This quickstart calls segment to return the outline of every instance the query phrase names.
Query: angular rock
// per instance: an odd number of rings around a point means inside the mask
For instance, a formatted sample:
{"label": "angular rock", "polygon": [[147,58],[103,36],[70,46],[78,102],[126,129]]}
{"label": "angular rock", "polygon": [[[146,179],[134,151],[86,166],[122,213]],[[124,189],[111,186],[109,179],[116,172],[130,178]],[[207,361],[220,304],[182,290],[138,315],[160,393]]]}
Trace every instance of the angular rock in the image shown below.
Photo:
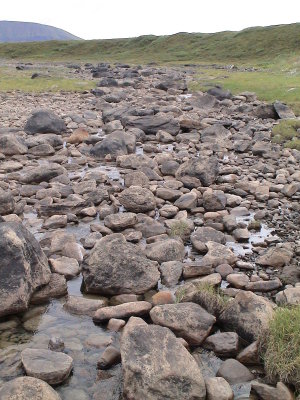
{"label": "angular rock", "polygon": [[183,267],[183,263],[182,263],[178,261],[169,261],[161,264],[159,268],[161,273],[162,281],[162,283],[168,287],[170,287],[175,286],[178,282],[182,274]]}
{"label": "angular rock", "polygon": [[10,191],[5,191],[1,189],[0,190],[0,215],[4,215],[11,214],[14,212],[15,206],[15,201]]}
{"label": "angular rock", "polygon": [[197,158],[188,160],[181,165],[176,172],[176,178],[181,181],[185,176],[197,178],[203,186],[209,186],[213,184],[216,180],[219,172],[219,165],[217,159],[213,157],[202,156]]}
{"label": "angular rock", "polygon": [[276,294],[276,302],[277,304],[282,306],[287,305],[292,305],[290,306],[299,305],[300,303],[300,287],[299,286],[295,287],[290,287]]}
{"label": "angular rock", "polygon": [[30,134],[41,133],[52,133],[59,134],[66,130],[66,126],[63,120],[52,112],[47,110],[40,110],[33,113],[31,117],[28,119],[24,129],[26,133]]}
{"label": "angular rock", "polygon": [[258,394],[260,399],[263,400],[294,400],[294,396],[292,392],[290,390],[284,383],[280,382],[277,383],[276,388],[266,384],[255,381],[253,381],[251,385],[251,386],[254,391],[254,392]]}
{"label": "angular rock", "polygon": [[225,239],[225,235],[221,232],[211,227],[199,227],[192,233],[191,237],[191,241],[194,248],[200,252],[206,252],[207,250],[206,243],[210,241],[210,242],[214,242],[222,244],[225,244],[226,240]]}
{"label": "angular rock", "polygon": [[72,369],[73,359],[69,356],[63,353],[59,352],[54,352],[50,350],[25,348],[21,354],[21,360],[27,375],[36,378],[40,379],[52,385],[58,384],[62,382],[67,379]]}
{"label": "angular rock", "polygon": [[106,136],[103,140],[99,142],[91,149],[90,154],[95,157],[99,159],[104,159],[109,153],[114,159],[118,156],[126,155],[135,152],[135,142],[136,140],[134,135],[121,131],[116,131]]}
{"label": "angular rock", "polygon": [[160,130],[165,131],[174,136],[178,134],[180,129],[180,126],[178,121],[171,117],[167,117],[156,115],[152,116],[140,116],[142,117],[131,116],[124,118],[123,122],[125,123],[125,128],[139,128],[147,134],[156,134]]}
{"label": "angular rock", "polygon": [[239,336],[250,343],[256,340],[258,334],[267,328],[270,320],[274,314],[274,305],[268,300],[251,292],[240,291],[232,301],[228,303],[225,309],[219,317],[220,322],[222,322],[226,328],[237,332]]}
{"label": "angular rock", "polygon": [[141,254],[139,248],[132,244],[126,242],[125,237],[121,234],[113,234],[102,238],[97,242],[83,266],[83,281],[85,289],[88,293],[96,293],[106,295],[115,295],[125,293],[132,293],[141,294],[156,286],[160,276],[156,263],[151,261]]}
{"label": "angular rock", "polygon": [[200,345],[209,334],[213,325],[216,321],[215,317],[208,313],[200,306],[196,304],[186,302],[188,303],[168,304],[156,306],[150,311],[150,315],[153,322],[155,324],[167,327],[173,331],[178,336],[184,338],[190,345]]}
{"label": "angular rock", "polygon": [[1,305],[0,312],[0,316],[21,312],[26,310],[33,292],[40,287],[47,284],[50,280],[51,274],[47,258],[39,244],[31,233],[19,223],[11,222],[0,222],[0,252],[1,256],[0,271],[0,301]]}
{"label": "angular rock", "polygon": [[17,136],[11,134],[9,135],[1,135],[0,138],[0,153],[2,153],[9,156],[16,155],[22,155],[27,153],[28,149],[23,140]]}
{"label": "angular rock", "polygon": [[50,299],[53,298],[57,298],[63,296],[67,294],[67,285],[66,278],[62,275],[54,273],[52,273],[50,279],[49,283],[36,291],[31,298],[30,301],[31,304],[40,304],[46,302]]}
{"label": "angular rock", "polygon": [[293,255],[291,251],[283,247],[272,247],[268,249],[261,255],[256,259],[256,263],[263,266],[269,266],[275,268],[283,267],[285,265],[289,263]]}
{"label": "angular rock", "polygon": [[80,270],[79,265],[77,260],[72,258],[66,257],[60,257],[62,258],[50,259],[49,260],[50,264],[53,272],[65,276],[67,280],[73,278],[79,274]]}
{"label": "angular rock", "polygon": [[201,373],[194,359],[169,329],[162,327],[153,325],[139,324],[128,325],[123,333],[121,343],[121,352],[124,381],[123,390],[125,398],[129,399],[160,400],[160,399],[181,400],[205,400],[206,396],[205,384]]}

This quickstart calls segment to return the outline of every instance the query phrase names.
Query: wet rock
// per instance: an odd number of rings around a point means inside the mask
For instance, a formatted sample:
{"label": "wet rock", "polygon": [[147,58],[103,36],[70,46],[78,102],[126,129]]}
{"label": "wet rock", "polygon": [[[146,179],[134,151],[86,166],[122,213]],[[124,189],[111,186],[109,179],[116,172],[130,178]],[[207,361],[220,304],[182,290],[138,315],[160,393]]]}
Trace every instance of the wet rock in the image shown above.
{"label": "wet rock", "polygon": [[266,299],[251,292],[240,291],[232,301],[228,303],[225,309],[222,313],[219,318],[226,328],[237,332],[240,337],[251,343],[255,340],[258,334],[268,327],[269,322],[274,314],[274,305]]}
{"label": "wet rock", "polygon": [[148,314],[152,307],[151,303],[144,301],[139,301],[135,302],[131,302],[122,304],[115,306],[105,307],[100,309],[96,311],[93,317],[94,322],[101,323],[111,319],[112,318],[128,318],[132,316],[139,316],[143,315]]}
{"label": "wet rock", "polygon": [[180,303],[176,304],[170,304],[155,306],[149,313],[154,324],[167,327],[173,331],[176,335],[185,339],[190,345],[200,345],[205,339],[208,336],[211,329],[216,320],[215,317],[207,313],[203,308],[196,304],[192,303]]}
{"label": "wet rock", "polygon": [[71,357],[63,353],[59,352],[54,352],[50,350],[38,349],[32,349],[28,348],[23,350],[21,354],[22,363],[27,375],[36,378],[40,379],[52,385],[58,384],[62,382],[67,379],[72,369],[73,361]]}
{"label": "wet rock", "polygon": [[179,240],[171,239],[167,239],[148,244],[146,247],[145,253],[148,258],[155,261],[162,263],[170,261],[182,261],[184,257],[185,251],[184,244]]}
{"label": "wet rock", "polygon": [[136,214],[128,212],[124,212],[126,213],[113,214],[109,215],[104,218],[104,225],[111,229],[111,230],[116,231],[122,230],[127,228],[132,227],[137,223],[137,218]]}
{"label": "wet rock", "polygon": [[107,306],[107,301],[103,299],[100,300],[96,299],[92,299],[86,298],[79,296],[71,296],[69,295],[67,300],[65,304],[64,305],[64,309],[71,313],[79,315],[87,315],[91,317],[93,317],[96,310],[100,309],[101,308]]}
{"label": "wet rock", "polygon": [[205,349],[213,351],[217,356],[222,357],[234,357],[237,355],[239,347],[239,339],[238,335],[234,332],[225,332],[221,333],[217,333],[208,337],[202,345]]}
{"label": "wet rock", "polygon": [[191,240],[193,247],[197,250],[202,253],[207,251],[206,243],[209,241],[218,243],[225,244],[225,235],[221,232],[211,227],[199,227],[193,232],[191,236]]}
{"label": "wet rock", "polygon": [[206,396],[205,384],[201,373],[194,359],[169,329],[163,327],[152,325],[135,324],[125,328],[121,343],[121,351],[124,382],[123,390],[125,396],[129,399],[142,398],[146,400],[157,400],[164,398],[187,400],[192,398],[196,400],[205,400]]}
{"label": "wet rock", "polygon": [[181,165],[176,172],[176,179],[181,180],[186,176],[195,178],[204,186],[208,186],[212,185],[215,181],[218,175],[219,171],[219,167],[217,159],[213,157],[200,156],[200,157],[193,159],[188,160]]}
{"label": "wet rock", "polygon": [[141,254],[139,248],[132,244],[126,242],[125,237],[121,234],[112,234],[101,239],[97,242],[83,266],[83,279],[85,290],[89,293],[97,293],[106,295],[113,295],[125,293],[132,293],[141,294],[156,286],[160,276],[156,263],[149,260]]}
{"label": "wet rock", "polygon": [[290,390],[284,383],[280,382],[277,383],[276,388],[266,384],[258,382],[259,381],[256,381],[252,382],[251,386],[254,391],[254,392],[258,394],[260,399],[263,400],[291,400],[295,399],[293,394]]}
{"label": "wet rock", "polygon": [[100,359],[97,364],[98,368],[101,369],[107,369],[114,365],[119,363],[121,361],[121,357],[120,350],[111,345],[106,348],[102,354]]}
{"label": "wet rock", "polygon": [[220,377],[212,377],[214,378],[209,378],[205,380],[206,387],[207,393],[207,400],[232,400],[234,399],[234,395],[232,390],[230,386],[226,380],[224,378]]}
{"label": "wet rock", "polygon": [[9,381],[4,384],[0,389],[0,394],[1,400],[14,400],[12,399],[21,400],[38,400],[42,399],[49,400],[61,400],[61,397],[59,395],[52,387],[42,380],[31,377],[20,377]]}
{"label": "wet rock", "polygon": [[41,133],[52,133],[59,134],[66,130],[66,126],[63,120],[52,112],[47,110],[41,110],[33,113],[31,117],[28,119],[24,129],[26,133],[30,134]]}
{"label": "wet rock", "polygon": [[118,198],[121,204],[125,207],[127,211],[131,211],[136,213],[141,212],[145,212],[150,211],[155,209],[156,205],[155,197],[151,191],[145,188],[138,186],[132,186],[126,189],[120,194]]}
{"label": "wet rock", "polygon": [[52,272],[60,274],[65,276],[67,280],[73,278],[79,274],[80,270],[78,262],[76,259],[65,257],[60,257],[62,258],[50,259],[49,260],[51,266]]}
{"label": "wet rock", "polygon": [[39,244],[31,233],[19,223],[9,222],[0,222],[0,251],[1,255],[0,276],[0,299],[1,305],[0,316],[11,314],[27,310],[30,299],[34,291],[43,285],[45,285],[50,281],[51,273],[49,268],[47,259]]}
{"label": "wet rock", "polygon": [[102,333],[99,334],[95,333],[97,334],[92,334],[88,336],[85,342],[85,344],[91,347],[99,349],[103,349],[112,344],[113,340],[113,336],[111,335],[107,335]]}
{"label": "wet rock", "polygon": [[218,371],[217,374],[218,377],[223,377],[230,385],[247,382],[252,380],[254,379],[254,375],[249,371],[247,367],[246,367],[235,359],[227,359],[221,366]]}
{"label": "wet rock", "polygon": [[10,156],[17,155],[22,155],[27,153],[28,149],[23,140],[17,136],[11,134],[9,135],[1,135],[0,140],[0,153]]}
{"label": "wet rock", "polygon": [[48,284],[42,287],[36,291],[34,293],[30,300],[31,305],[32,304],[40,304],[48,301],[49,299],[63,296],[67,294],[67,287],[66,278],[62,275],[54,273],[52,273]]}
{"label": "wet rock", "polygon": [[58,337],[52,337],[49,341],[48,348],[49,350],[59,352],[63,352],[65,347],[64,343],[62,339]]}
{"label": "wet rock", "polygon": [[269,266],[275,268],[283,267],[285,265],[289,263],[291,259],[293,254],[290,250],[283,247],[279,247],[275,246],[277,247],[272,247],[268,249],[261,255],[256,259],[256,263],[263,266]]}
{"label": "wet rock", "polygon": [[161,273],[162,281],[163,284],[169,287],[175,286],[178,282],[182,274],[183,265],[184,264],[178,261],[169,261],[167,262],[161,263],[160,267],[159,268]]}

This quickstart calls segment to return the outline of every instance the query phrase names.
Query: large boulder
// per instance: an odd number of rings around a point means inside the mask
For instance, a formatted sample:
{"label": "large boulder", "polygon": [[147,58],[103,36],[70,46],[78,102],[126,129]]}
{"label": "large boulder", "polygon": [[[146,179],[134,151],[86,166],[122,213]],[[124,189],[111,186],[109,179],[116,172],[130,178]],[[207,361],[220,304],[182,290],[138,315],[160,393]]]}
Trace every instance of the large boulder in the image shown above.
{"label": "large boulder", "polygon": [[155,198],[153,194],[150,190],[146,188],[142,188],[141,186],[132,186],[127,188],[120,194],[118,198],[121,204],[125,207],[127,211],[131,211],[137,213],[141,212],[142,213],[149,211],[154,210],[156,206],[156,202]]}
{"label": "large boulder", "polygon": [[135,152],[135,146],[136,142],[135,135],[121,131],[116,131],[106,136],[103,140],[99,142],[90,150],[90,154],[95,157],[99,159],[104,159],[106,155],[110,154],[114,159],[118,156],[125,155]]}
{"label": "large boulder", "polygon": [[1,400],[61,400],[61,397],[59,395],[52,387],[42,380],[36,378],[30,377],[19,377],[5,383],[0,389],[0,396]]}
{"label": "large boulder", "polygon": [[48,110],[40,110],[33,113],[31,117],[28,119],[24,129],[26,133],[30,134],[41,133],[52,133],[59,134],[67,129],[64,121],[54,113]]}
{"label": "large boulder", "polygon": [[218,161],[215,157],[201,156],[187,161],[182,164],[178,169],[175,176],[178,180],[182,180],[186,176],[195,178],[204,186],[209,186],[213,184],[216,180],[219,172],[219,166]]}
{"label": "large boulder", "polygon": [[155,306],[150,312],[150,315],[153,322],[155,324],[167,327],[173,331],[178,336],[183,337],[190,345],[200,345],[210,333],[212,327],[216,321],[215,317],[211,315],[198,304],[186,302],[188,303],[168,304]]}
{"label": "large boulder", "polygon": [[55,163],[46,163],[37,167],[29,167],[25,169],[19,179],[22,183],[31,184],[35,183],[48,182],[52,179],[56,177],[65,173],[67,175],[66,169],[60,165]]}
{"label": "large boulder", "polygon": [[27,375],[36,378],[41,379],[49,384],[54,385],[61,383],[68,378],[72,369],[73,359],[69,356],[61,352],[57,352],[49,350],[41,349],[35,349],[27,348],[21,352],[21,360]]}
{"label": "large boulder", "polygon": [[0,317],[6,315],[21,312],[27,309],[30,299],[35,290],[42,286],[47,284],[50,280],[51,274],[46,256],[42,250],[39,244],[34,237],[22,224],[13,222],[0,222],[0,252],[1,256],[0,271]]}
{"label": "large boulder", "polygon": [[195,360],[170,330],[161,326],[149,325],[142,323],[132,325],[129,323],[122,336],[121,345],[121,352],[124,382],[123,390],[124,396],[127,400],[134,400],[138,399],[151,400],[159,400],[163,399],[176,400],[204,400],[206,396],[205,384],[201,373]]}
{"label": "large boulder", "polygon": [[256,340],[257,336],[264,330],[268,328],[269,321],[274,316],[274,304],[265,298],[257,295],[251,292],[240,291],[232,301],[228,303],[224,310],[219,317],[220,322],[225,326],[226,330],[232,330],[238,333],[239,336],[250,343]]}
{"label": "large boulder", "polygon": [[180,125],[178,121],[172,117],[156,115],[152,115],[150,116],[131,116],[124,118],[123,122],[127,129],[132,128],[139,128],[147,134],[156,134],[160,129],[167,132],[174,136],[178,134],[180,130]]}
{"label": "large boulder", "polygon": [[143,294],[156,285],[160,277],[158,269],[157,263],[146,258],[141,252],[138,247],[130,243],[127,243],[125,237],[121,234],[113,234],[102,238],[97,242],[83,266],[83,279],[85,290],[89,293],[96,293],[106,295],[115,295],[128,293]]}
{"label": "large boulder", "polygon": [[16,155],[22,155],[27,153],[28,149],[24,142],[23,142],[21,138],[12,134],[8,134],[10,135],[4,135],[0,136],[0,153],[2,153],[9,156]]}

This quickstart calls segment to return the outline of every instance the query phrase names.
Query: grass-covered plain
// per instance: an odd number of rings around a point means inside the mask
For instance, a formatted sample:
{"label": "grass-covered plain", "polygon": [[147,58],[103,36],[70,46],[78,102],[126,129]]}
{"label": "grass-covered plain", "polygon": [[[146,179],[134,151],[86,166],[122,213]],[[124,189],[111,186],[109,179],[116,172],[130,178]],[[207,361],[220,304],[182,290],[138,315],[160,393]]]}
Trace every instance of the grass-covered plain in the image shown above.
{"label": "grass-covered plain", "polygon": [[48,92],[71,91],[79,91],[88,90],[95,87],[95,82],[88,80],[66,76],[63,72],[56,68],[45,71],[45,68],[37,67],[37,71],[42,75],[34,80],[30,78],[35,70],[27,70],[19,71],[12,67],[0,67],[0,90],[5,92],[15,90],[20,90],[26,92]]}
{"label": "grass-covered plain", "polygon": [[300,306],[296,306],[292,307],[285,307],[279,308],[275,311],[275,315],[269,325],[269,329],[267,333],[263,332],[261,339],[261,345],[262,357],[264,361],[265,370],[269,379],[276,382],[279,380],[284,382],[293,384],[299,392],[300,388]]}

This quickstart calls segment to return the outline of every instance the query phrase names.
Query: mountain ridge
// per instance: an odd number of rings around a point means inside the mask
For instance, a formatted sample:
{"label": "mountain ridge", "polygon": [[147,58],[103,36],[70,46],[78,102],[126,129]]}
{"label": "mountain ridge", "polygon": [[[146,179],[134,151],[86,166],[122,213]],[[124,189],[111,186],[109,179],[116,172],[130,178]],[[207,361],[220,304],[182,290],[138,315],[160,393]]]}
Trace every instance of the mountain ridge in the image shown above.
{"label": "mountain ridge", "polygon": [[81,40],[80,38],[62,29],[58,28],[48,25],[30,22],[0,20],[0,42],[3,43],[37,42],[57,40]]}

